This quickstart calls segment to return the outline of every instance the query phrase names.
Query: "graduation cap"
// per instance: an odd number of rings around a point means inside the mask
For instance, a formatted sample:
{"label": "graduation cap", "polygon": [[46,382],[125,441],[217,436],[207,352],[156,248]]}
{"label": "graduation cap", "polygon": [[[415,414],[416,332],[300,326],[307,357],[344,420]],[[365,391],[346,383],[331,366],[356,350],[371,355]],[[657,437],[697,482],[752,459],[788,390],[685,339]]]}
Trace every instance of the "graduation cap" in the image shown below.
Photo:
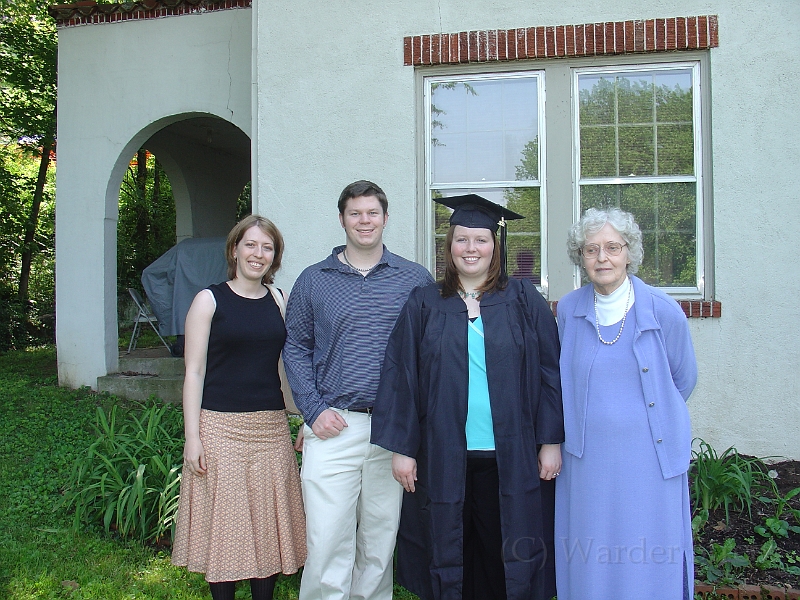
{"label": "graduation cap", "polygon": [[481,228],[488,229],[495,233],[500,229],[500,247],[501,269],[502,275],[506,276],[507,255],[506,238],[506,221],[526,218],[525,217],[483,197],[473,194],[462,195],[443,198],[434,198],[435,202],[454,209],[449,221],[451,226],[458,225],[469,228]]}

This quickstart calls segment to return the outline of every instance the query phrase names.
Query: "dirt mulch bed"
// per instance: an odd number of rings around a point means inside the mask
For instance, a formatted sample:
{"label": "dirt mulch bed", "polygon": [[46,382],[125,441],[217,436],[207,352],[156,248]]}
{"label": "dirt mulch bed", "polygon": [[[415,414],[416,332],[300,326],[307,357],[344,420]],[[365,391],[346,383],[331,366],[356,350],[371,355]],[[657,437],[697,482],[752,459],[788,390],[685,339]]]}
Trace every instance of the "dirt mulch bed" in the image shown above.
{"label": "dirt mulch bed", "polygon": [[[733,538],[736,542],[734,552],[748,555],[752,566],[760,553],[761,547],[767,539],[754,532],[754,526],[763,525],[766,518],[774,515],[774,506],[758,501],[754,498],[752,516],[745,512],[740,514],[731,512],[729,521],[726,525],[724,508],[710,513],[708,522],[700,533],[696,546],[702,546],[710,551],[714,543],[722,545],[726,539]],[[781,569],[760,570],[754,567],[744,568],[742,583],[758,585],[770,585],[800,589],[800,576],[787,573]],[[778,477],[774,479],[782,496],[794,489],[800,487],[800,461],[784,461],[770,464],[768,468],[777,472]],[[779,550],[785,564],[800,567],[800,534],[790,532],[788,538],[776,538]],[[794,509],[800,509],[800,495],[793,498],[789,503]],[[793,525],[799,525],[788,512],[784,512],[783,518]],[[771,493],[755,493],[755,495],[771,496]]]}

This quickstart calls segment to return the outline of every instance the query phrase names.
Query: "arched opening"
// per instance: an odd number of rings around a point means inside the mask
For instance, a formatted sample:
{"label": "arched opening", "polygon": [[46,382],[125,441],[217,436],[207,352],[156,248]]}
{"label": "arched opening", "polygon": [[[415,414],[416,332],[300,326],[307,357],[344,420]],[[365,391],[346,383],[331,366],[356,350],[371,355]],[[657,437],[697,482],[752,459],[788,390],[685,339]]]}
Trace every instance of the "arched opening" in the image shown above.
{"label": "arched opening", "polygon": [[[122,355],[128,351],[138,309],[128,290],[133,288],[149,299],[149,308],[158,320],[158,329],[166,344],[178,354],[186,311],[197,291],[224,278],[224,238],[241,213],[250,213],[250,141],[247,135],[231,123],[215,116],[203,115],[173,119],[144,140],[127,167],[119,189],[117,232],[118,345]],[[132,346],[140,348],[166,348],[156,332],[145,323]]]}

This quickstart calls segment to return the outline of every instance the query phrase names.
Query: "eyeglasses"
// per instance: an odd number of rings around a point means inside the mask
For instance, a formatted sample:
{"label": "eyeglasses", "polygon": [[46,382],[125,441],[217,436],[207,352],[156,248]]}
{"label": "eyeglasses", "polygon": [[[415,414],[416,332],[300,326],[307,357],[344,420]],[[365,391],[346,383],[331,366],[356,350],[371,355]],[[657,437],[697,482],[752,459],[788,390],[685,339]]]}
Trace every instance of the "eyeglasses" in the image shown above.
{"label": "eyeglasses", "polygon": [[[627,243],[623,244],[614,242],[610,242],[601,247],[607,256],[618,256],[624,247],[628,245]],[[581,254],[586,258],[595,258],[600,254],[601,246],[597,244],[587,244],[581,248]]]}

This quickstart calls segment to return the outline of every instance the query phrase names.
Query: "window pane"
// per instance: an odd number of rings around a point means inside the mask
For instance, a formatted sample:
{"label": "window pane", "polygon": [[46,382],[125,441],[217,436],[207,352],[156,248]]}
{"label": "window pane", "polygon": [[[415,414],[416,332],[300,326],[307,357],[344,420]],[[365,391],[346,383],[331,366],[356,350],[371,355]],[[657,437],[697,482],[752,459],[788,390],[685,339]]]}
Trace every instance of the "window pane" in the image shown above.
{"label": "window pane", "polygon": [[694,175],[692,73],[690,69],[681,68],[627,73],[581,74],[578,79],[581,148],[580,153],[581,178],[665,175]]}
{"label": "window pane", "polygon": [[538,145],[538,90],[537,77],[509,78],[436,82],[431,84],[431,167],[433,183],[456,183],[462,181],[505,181],[538,179],[538,159],[534,162],[529,160],[531,145]]}
{"label": "window pane", "polygon": [[647,283],[660,287],[681,287],[697,285],[697,269],[696,210],[695,183],[661,183],[651,184],[581,186],[581,212],[591,207],[601,208],[615,206],[633,214],[643,234],[644,258],[638,274]]}
{"label": "window pane", "polygon": [[694,173],[693,131],[692,122],[684,124],[661,125],[657,126],[658,149],[658,173],[664,175],[675,175],[686,174],[690,175]]}
{"label": "window pane", "polygon": [[581,125],[588,125],[603,124],[612,125],[616,123],[615,114],[615,90],[614,77],[608,78],[596,75],[582,75],[579,79],[579,114]]}
{"label": "window pane", "polygon": [[[462,189],[458,190],[433,190],[431,199],[471,193],[476,193],[492,201],[503,205],[527,218],[508,222],[507,245],[508,243],[507,266],[509,276],[530,278],[538,285],[541,281],[541,237],[540,214],[540,191],[538,187],[531,188],[500,188],[473,190]],[[440,280],[444,274],[444,244],[449,225],[451,210],[433,201],[436,263],[435,268],[435,277]]]}
{"label": "window pane", "polygon": [[641,127],[633,126],[629,127],[620,127],[619,132],[619,176],[650,176],[655,175],[654,168],[654,146],[653,142],[654,130],[652,126]]}
{"label": "window pane", "polygon": [[619,123],[644,124],[652,124],[654,120],[654,98],[652,78],[647,75],[632,74],[627,76],[623,75],[616,78]]}
{"label": "window pane", "polygon": [[656,112],[658,122],[691,122],[693,113],[692,74],[691,70],[683,69],[662,73],[656,76],[655,87],[657,107]]}
{"label": "window pane", "polygon": [[586,178],[605,177],[615,177],[619,174],[617,170],[615,128],[606,126],[596,126],[592,127],[581,127],[580,133],[581,155],[581,176]]}

